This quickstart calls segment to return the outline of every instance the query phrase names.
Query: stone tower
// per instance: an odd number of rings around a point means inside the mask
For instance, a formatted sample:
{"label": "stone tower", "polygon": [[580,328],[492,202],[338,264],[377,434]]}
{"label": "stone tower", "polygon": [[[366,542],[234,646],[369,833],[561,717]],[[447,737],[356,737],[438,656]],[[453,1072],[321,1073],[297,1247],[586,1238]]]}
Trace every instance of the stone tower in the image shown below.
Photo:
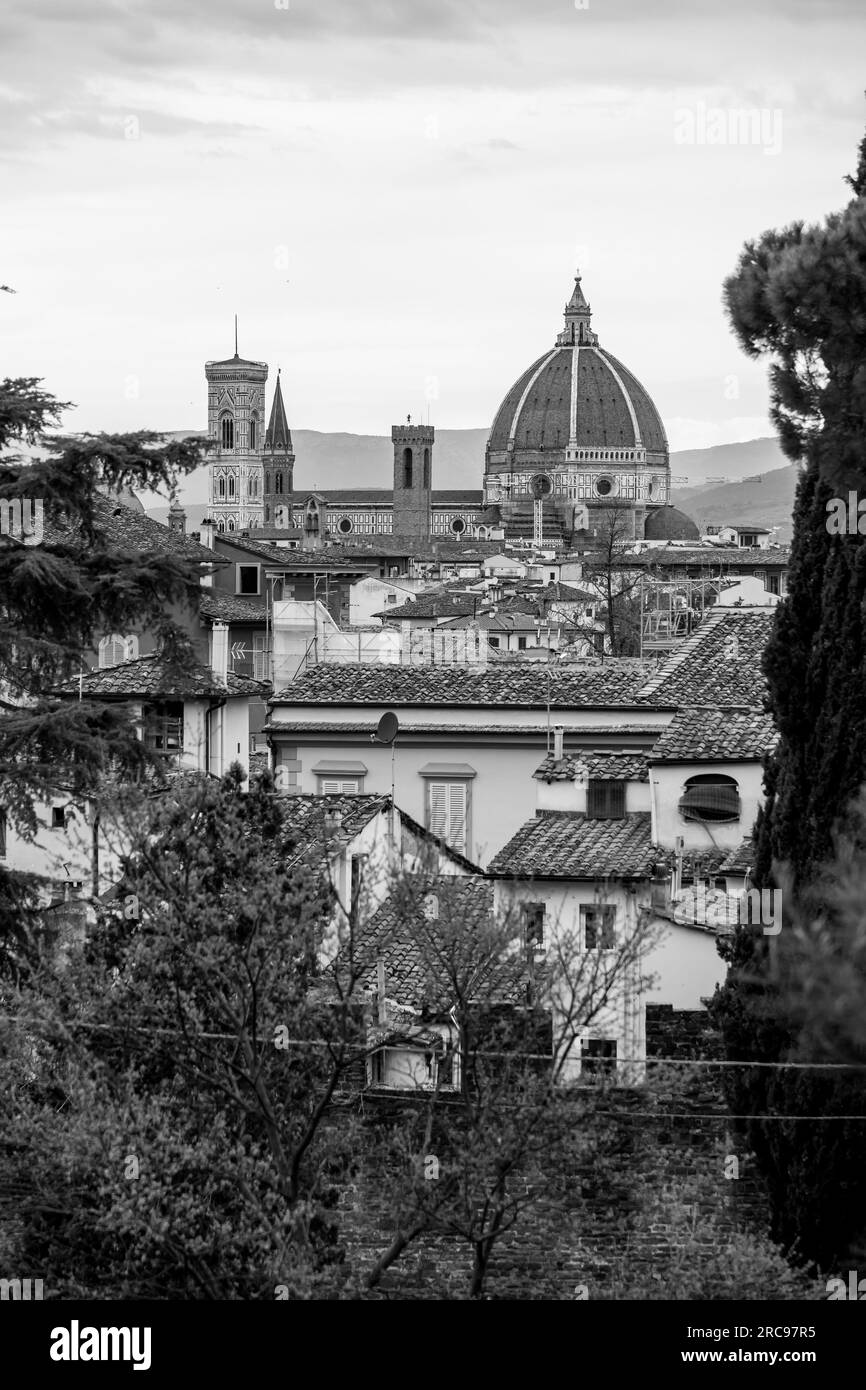
{"label": "stone tower", "polygon": [[264,478],[264,526],[285,529],[292,525],[293,470],[295,458],[281,390],[279,370],[267,429],[264,442],[262,459]]}
{"label": "stone tower", "polygon": [[268,374],[267,364],[242,358],[237,354],[237,340],[234,358],[206,362],[205,370],[208,386],[208,459],[210,467],[210,509],[219,530],[231,532],[262,525],[263,507],[263,477],[262,460],[264,424],[265,385]]}
{"label": "stone tower", "polygon": [[421,424],[413,424],[408,416],[406,425],[393,425],[391,434],[394,450],[393,534],[427,540],[431,534],[432,453],[434,439],[434,427]]}

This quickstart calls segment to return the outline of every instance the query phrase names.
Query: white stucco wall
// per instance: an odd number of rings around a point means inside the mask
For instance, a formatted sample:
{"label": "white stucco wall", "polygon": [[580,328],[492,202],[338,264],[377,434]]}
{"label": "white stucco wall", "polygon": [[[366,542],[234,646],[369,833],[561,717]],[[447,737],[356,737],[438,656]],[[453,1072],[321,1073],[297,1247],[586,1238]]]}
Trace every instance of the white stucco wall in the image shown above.
{"label": "white stucco wall", "polygon": [[[653,841],[666,848],[674,848],[677,837],[682,837],[685,851],[710,849],[715,845],[727,849],[736,847],[750,833],[762,800],[762,767],[758,761],[745,762],[686,764],[669,763],[650,765],[650,775],[654,808]],[[678,803],[689,777],[713,773],[732,777],[738,784],[740,799],[740,819],[734,822],[703,823],[684,820],[678,809]]]}

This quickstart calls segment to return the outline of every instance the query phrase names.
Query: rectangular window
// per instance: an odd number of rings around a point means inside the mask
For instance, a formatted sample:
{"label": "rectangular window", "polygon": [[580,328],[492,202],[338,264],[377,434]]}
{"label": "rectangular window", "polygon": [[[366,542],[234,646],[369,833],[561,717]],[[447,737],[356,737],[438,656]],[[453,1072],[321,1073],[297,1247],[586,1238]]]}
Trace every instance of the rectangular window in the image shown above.
{"label": "rectangular window", "polygon": [[258,595],[260,591],[259,584],[259,565],[247,565],[239,564],[237,568],[237,593],[244,595]]}
{"label": "rectangular window", "polygon": [[145,706],[144,711],[144,742],[150,751],[165,758],[174,758],[183,752],[183,702],[164,702]]}
{"label": "rectangular window", "polygon": [[587,1077],[592,1078],[615,1072],[616,1067],[617,1045],[616,1040],[610,1039],[590,1039],[583,1042],[581,1048],[581,1075]]}
{"label": "rectangular window", "polygon": [[600,949],[606,950],[615,948],[615,916],[616,910],[614,905],[580,905],[580,923],[584,949],[588,951]]}
{"label": "rectangular window", "polygon": [[468,841],[468,809],[469,787],[467,781],[447,782],[429,781],[428,786],[428,829],[452,848],[461,853],[466,853]]}
{"label": "rectangular window", "polygon": [[768,573],[765,577],[765,587],[769,593],[776,595],[780,595],[780,577],[778,573],[772,574]]}
{"label": "rectangular window", "polygon": [[319,778],[319,795],[361,794],[363,788],[363,779],[356,778],[352,779],[333,779]]}
{"label": "rectangular window", "polygon": [[533,902],[531,903],[523,903],[521,907],[524,941],[527,950],[544,949],[544,938],[545,904],[541,902]]}
{"label": "rectangular window", "polygon": [[253,678],[260,681],[269,680],[269,671],[268,654],[265,648],[266,633],[253,633]]}
{"label": "rectangular window", "polygon": [[61,806],[57,807],[52,807],[52,819],[51,823],[53,829],[60,829],[65,828],[66,818],[65,807]]}
{"label": "rectangular window", "polygon": [[364,877],[368,856],[367,854],[353,854],[351,859],[350,909],[354,913],[359,905],[363,889]]}
{"label": "rectangular window", "polygon": [[588,780],[587,801],[587,814],[589,818],[608,819],[622,819],[625,815],[625,782],[606,779],[592,779]]}
{"label": "rectangular window", "polygon": [[527,644],[527,637],[518,637],[517,643],[518,647],[518,650],[526,650]]}
{"label": "rectangular window", "polygon": [[489,635],[488,642],[489,646],[495,648],[499,648],[500,644],[500,640],[498,636]]}

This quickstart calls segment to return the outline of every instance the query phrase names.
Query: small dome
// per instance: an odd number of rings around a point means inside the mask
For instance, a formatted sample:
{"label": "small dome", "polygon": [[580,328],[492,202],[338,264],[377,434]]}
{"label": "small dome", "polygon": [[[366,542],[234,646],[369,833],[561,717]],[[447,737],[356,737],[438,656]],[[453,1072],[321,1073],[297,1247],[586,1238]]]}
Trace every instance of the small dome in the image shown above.
{"label": "small dome", "polygon": [[700,541],[699,529],[692,519],[671,505],[666,505],[650,512],[645,523],[644,536],[645,540],[668,541]]}

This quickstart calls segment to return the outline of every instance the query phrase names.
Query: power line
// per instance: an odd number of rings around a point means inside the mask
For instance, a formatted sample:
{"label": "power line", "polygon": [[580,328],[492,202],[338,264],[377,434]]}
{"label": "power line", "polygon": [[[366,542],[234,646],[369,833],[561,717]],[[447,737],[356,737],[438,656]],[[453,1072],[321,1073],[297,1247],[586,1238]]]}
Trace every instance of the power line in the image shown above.
{"label": "power line", "polygon": [[[653,1066],[665,1065],[678,1067],[752,1068],[866,1072],[866,1063],[739,1060],[702,1058],[688,1059],[660,1056],[618,1056],[609,1060],[618,1064]],[[207,1031],[201,1030],[191,1035],[178,1028],[159,1028],[64,1021],[57,1031],[67,1028],[106,1032],[127,1037],[132,1033],[168,1037],[237,1042],[239,1034]],[[282,1038],[275,1050],[282,1051],[292,1047],[330,1049],[342,1045],[348,1048],[360,1047],[360,1044],[342,1040]],[[532,1053],[513,1050],[472,1050],[471,1058],[505,1058],[542,1061],[555,1060],[550,1053]],[[13,1023],[18,1021],[15,1015],[0,1015],[0,1022]],[[373,1045],[373,1049],[388,1045],[384,1037]],[[284,1026],[277,1023],[269,1026],[274,1029]],[[276,1045],[268,1039],[267,1046]]]}

